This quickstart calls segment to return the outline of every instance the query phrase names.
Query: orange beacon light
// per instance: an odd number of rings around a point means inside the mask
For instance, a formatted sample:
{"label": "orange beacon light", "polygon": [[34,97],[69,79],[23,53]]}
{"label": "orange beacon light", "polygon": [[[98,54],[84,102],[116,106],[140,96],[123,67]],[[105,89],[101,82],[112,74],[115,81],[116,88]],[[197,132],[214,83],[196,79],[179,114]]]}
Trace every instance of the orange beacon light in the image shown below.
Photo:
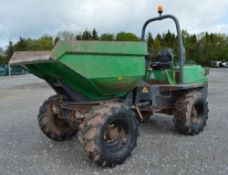
{"label": "orange beacon light", "polygon": [[161,5],[159,5],[157,9],[160,16],[162,15],[163,11],[163,6]]}

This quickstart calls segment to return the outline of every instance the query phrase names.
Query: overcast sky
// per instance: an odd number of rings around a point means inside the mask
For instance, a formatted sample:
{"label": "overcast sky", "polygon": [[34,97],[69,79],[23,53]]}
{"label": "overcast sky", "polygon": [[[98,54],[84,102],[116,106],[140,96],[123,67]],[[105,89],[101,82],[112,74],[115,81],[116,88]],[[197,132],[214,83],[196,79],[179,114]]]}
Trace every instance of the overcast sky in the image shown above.
{"label": "overcast sky", "polygon": [[[124,31],[133,32],[140,35],[142,25],[146,19],[157,15],[156,8],[158,4],[163,4],[165,13],[174,14],[179,18],[182,28],[192,33],[198,33],[206,31],[224,33],[228,33],[228,0],[159,0],[161,1],[155,0],[0,0],[0,47],[5,47],[9,40],[16,41],[20,36],[25,37],[30,37],[34,38],[42,36],[44,34],[56,35],[58,31],[68,30],[76,33],[88,29],[96,28],[99,33],[116,33],[120,31]],[[169,20],[168,22],[164,22],[152,24],[148,30],[155,34],[159,31],[161,32],[166,31],[170,28],[174,31],[174,26]]]}

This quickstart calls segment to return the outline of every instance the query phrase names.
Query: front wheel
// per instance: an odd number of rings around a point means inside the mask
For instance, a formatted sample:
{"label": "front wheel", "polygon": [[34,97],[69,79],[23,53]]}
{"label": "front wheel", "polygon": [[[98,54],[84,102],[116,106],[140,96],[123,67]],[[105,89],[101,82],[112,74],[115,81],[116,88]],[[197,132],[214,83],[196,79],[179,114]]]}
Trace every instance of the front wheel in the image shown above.
{"label": "front wheel", "polygon": [[133,111],[128,107],[122,104],[116,103],[108,103],[93,109],[90,113],[85,119],[83,124],[81,125],[81,129],[79,133],[79,139],[83,146],[84,150],[93,161],[98,164],[104,167],[107,166],[112,167],[116,165],[124,162],[127,157],[131,154],[131,152],[136,145],[138,133],[137,123],[135,115]]}
{"label": "front wheel", "polygon": [[47,99],[40,108],[38,116],[38,120],[39,126],[42,132],[49,138],[56,141],[60,141],[69,140],[73,138],[73,136],[75,136],[77,132],[77,129],[71,127],[69,123],[65,120],[59,118],[57,113],[56,115],[54,111],[53,110],[53,105],[60,103],[61,103],[61,97],[57,95],[54,95]]}
{"label": "front wheel", "polygon": [[176,101],[174,113],[174,122],[175,126],[179,132],[188,135],[196,135],[200,133],[206,125],[206,122],[208,118],[208,112],[209,112],[208,108],[208,104],[207,100],[203,97],[201,93],[196,91],[194,91],[186,94],[182,96]]}

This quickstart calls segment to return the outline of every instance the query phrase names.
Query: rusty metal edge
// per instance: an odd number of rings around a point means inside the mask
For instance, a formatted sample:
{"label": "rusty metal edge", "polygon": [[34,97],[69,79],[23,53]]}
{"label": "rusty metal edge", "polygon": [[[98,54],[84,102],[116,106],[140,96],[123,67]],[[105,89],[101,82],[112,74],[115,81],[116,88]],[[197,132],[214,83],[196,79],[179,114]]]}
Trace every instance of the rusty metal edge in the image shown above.
{"label": "rusty metal edge", "polygon": [[9,64],[16,64],[20,65],[29,64],[40,63],[48,61],[51,61],[51,52],[49,51],[16,51],[18,52],[14,52],[13,56],[10,59]]}

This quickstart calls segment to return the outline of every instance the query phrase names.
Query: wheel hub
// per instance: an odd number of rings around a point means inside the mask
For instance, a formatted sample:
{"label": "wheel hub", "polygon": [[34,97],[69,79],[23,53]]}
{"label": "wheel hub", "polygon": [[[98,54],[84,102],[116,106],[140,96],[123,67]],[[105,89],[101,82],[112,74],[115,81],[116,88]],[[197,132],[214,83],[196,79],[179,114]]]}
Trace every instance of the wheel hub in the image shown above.
{"label": "wheel hub", "polygon": [[200,122],[200,118],[199,113],[196,107],[193,107],[191,116],[193,124],[194,123],[199,123]]}
{"label": "wheel hub", "polygon": [[112,125],[109,126],[104,136],[106,142],[109,143],[115,143],[113,142],[118,141],[120,144],[124,144],[126,140],[126,135],[123,128],[119,127],[116,126],[112,124]]}

